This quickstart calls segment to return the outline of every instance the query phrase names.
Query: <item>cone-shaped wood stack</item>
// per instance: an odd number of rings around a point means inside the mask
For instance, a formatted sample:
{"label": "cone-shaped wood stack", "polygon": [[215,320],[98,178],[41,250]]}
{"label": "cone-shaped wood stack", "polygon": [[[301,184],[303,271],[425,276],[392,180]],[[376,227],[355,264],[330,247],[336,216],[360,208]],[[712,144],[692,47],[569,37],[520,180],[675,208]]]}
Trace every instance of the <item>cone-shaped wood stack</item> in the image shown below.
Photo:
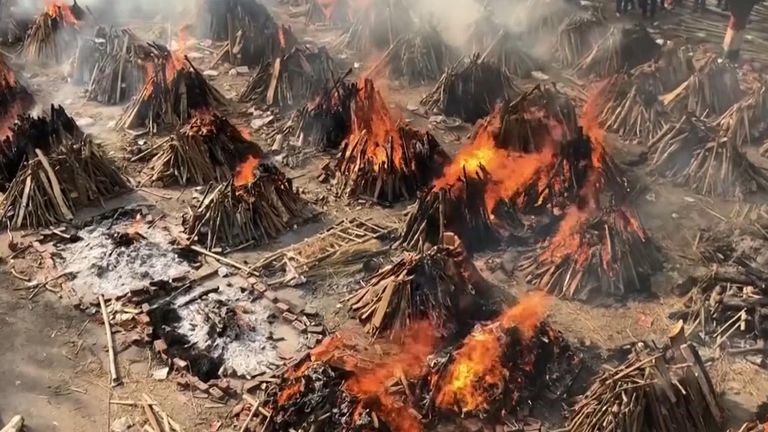
{"label": "cone-shaped wood stack", "polygon": [[605,37],[573,67],[580,76],[608,77],[620,73],[629,71],[655,58],[661,48],[643,25],[635,25],[637,26],[621,28],[613,26]]}
{"label": "cone-shaped wood stack", "polygon": [[46,2],[46,8],[36,19],[32,27],[27,34],[22,49],[23,56],[29,61],[60,64],[76,49],[80,24],[86,17],[86,11],[79,6],[76,0],[71,6],[59,3]]}
{"label": "cone-shaped wood stack", "polygon": [[724,114],[745,96],[740,86],[738,72],[736,66],[722,60],[716,54],[705,54],[703,58],[697,59],[696,64],[696,72],[686,81],[678,87],[662,97],[662,101],[670,112],[679,113],[691,113],[703,118],[720,116]]}
{"label": "cone-shaped wood stack", "polygon": [[413,32],[398,37],[393,44],[385,53],[381,59],[368,71],[368,76],[372,77],[384,75],[391,79],[400,80],[411,86],[423,85],[439,79],[449,64],[455,60],[452,50],[444,41],[436,28],[430,25],[422,25]]}

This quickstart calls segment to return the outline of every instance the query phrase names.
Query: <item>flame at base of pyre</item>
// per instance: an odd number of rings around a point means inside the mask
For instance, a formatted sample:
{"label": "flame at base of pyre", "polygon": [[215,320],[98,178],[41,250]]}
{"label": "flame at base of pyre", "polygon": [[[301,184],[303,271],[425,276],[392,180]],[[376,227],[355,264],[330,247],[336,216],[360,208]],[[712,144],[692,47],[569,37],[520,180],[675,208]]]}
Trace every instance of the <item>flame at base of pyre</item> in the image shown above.
{"label": "flame at base of pyre", "polygon": [[222,116],[214,112],[205,110],[195,112],[189,122],[177,131],[174,138],[167,140],[148,165],[144,182],[154,183],[188,185],[204,185],[213,181],[224,182],[233,175],[242,161],[249,156],[260,156],[263,152],[257,145],[244,136],[239,129]]}
{"label": "flame at base of pyre", "polygon": [[322,150],[337,150],[348,136],[352,127],[352,111],[351,107],[357,93],[357,85],[346,81],[343,76],[330,87],[325,89],[319,97],[314,101],[308,103],[298,112],[299,122],[298,128],[299,136],[300,145]]}
{"label": "flame at base of pyre", "polygon": [[252,103],[258,106],[277,107],[283,110],[292,110],[316,98],[333,83],[334,78],[337,74],[334,60],[325,48],[297,47],[284,56],[258,66],[248,83],[239,96],[239,101]]}
{"label": "flame at base of pyre", "polygon": [[28,115],[20,116],[1,146],[5,149],[12,149],[8,158],[3,158],[0,168],[3,186],[7,185],[7,192],[0,202],[0,217],[8,220],[13,228],[49,226],[59,222],[72,220],[75,210],[109,197],[130,187],[113,162],[103,155],[92,139],[83,133],[72,118],[60,107],[51,107],[50,116],[35,118]]}
{"label": "flame at base of pyre", "polygon": [[374,337],[380,334],[400,334],[413,322],[429,319],[439,334],[452,334],[459,328],[465,328],[475,322],[488,319],[488,312],[496,315],[499,311],[492,305],[502,297],[492,284],[483,277],[469,257],[460,240],[450,233],[446,233],[440,244],[422,253],[406,253],[393,264],[377,272],[365,281],[365,285],[345,300],[367,332]]}
{"label": "flame at base of pyre", "polygon": [[22,53],[28,61],[36,61],[49,62],[58,64],[64,61],[74,51],[78,44],[78,37],[79,27],[86,17],[86,11],[79,6],[76,1],[70,6],[54,0],[46,0],[46,10],[39,15],[27,34],[22,47]]}
{"label": "flame at base of pyre", "polygon": [[375,88],[372,81],[366,79],[357,89],[357,93],[352,106],[352,119],[351,132],[341,149],[333,168],[326,171],[328,176],[334,179],[336,192],[340,196],[367,199],[380,203],[391,203],[415,198],[418,190],[428,185],[450,158],[431,134],[415,130],[396,122],[390,113],[382,96]]}
{"label": "flame at base of pyre", "polygon": [[514,98],[521,93],[510,77],[500,66],[482,60],[478,54],[468,59],[461,59],[444,73],[432,91],[421,100],[421,104],[430,111],[438,111],[447,116],[456,117],[466,122],[473,123],[491,114],[498,103]]}
{"label": "flame at base of pyre", "polygon": [[368,53],[383,52],[390,48],[400,35],[409,34],[415,25],[410,15],[408,5],[402,0],[389,0],[381,1],[375,0],[358,2],[355,6],[351,25],[334,43],[335,47],[358,53]]}
{"label": "flame at base of pyre", "polygon": [[619,297],[629,294],[650,292],[650,277],[661,269],[661,258],[658,250],[641,224],[636,214],[628,208],[616,208],[600,210],[592,207],[582,208],[577,204],[567,210],[554,236],[521,261],[519,268],[526,276],[526,281],[541,289],[563,298],[585,300],[594,298],[599,295]]}
{"label": "flame at base of pyre", "polygon": [[191,238],[210,248],[225,247],[237,247],[246,244],[261,245],[288,231],[296,224],[305,221],[314,215],[311,207],[294,188],[291,180],[273,164],[253,156],[248,156],[242,163],[232,179],[208,191],[201,199],[200,203],[184,221],[185,233]]}
{"label": "flame at base of pyre", "polygon": [[187,59],[176,53],[171,53],[166,47],[155,44],[149,44],[153,52],[152,61],[146,64],[147,74],[146,82],[142,90],[126,107],[117,123],[117,127],[126,129],[147,128],[151,133],[155,133],[165,127],[174,127],[187,122],[192,117],[194,112],[212,109],[226,105],[226,98],[206,80],[202,73]]}

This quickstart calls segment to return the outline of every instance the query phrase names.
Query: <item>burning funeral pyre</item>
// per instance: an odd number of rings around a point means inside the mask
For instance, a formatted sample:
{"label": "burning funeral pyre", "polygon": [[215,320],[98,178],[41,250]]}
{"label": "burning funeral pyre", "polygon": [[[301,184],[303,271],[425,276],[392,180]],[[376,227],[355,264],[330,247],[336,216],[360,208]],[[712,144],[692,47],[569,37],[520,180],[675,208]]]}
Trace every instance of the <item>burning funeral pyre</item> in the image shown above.
{"label": "burning funeral pyre", "polygon": [[357,94],[357,85],[346,81],[346,75],[341,77],[330,87],[324,90],[316,100],[309,103],[299,110],[299,141],[301,145],[325,151],[338,149],[351,130],[352,126],[352,104]]}
{"label": "burning funeral pyre", "polygon": [[500,296],[494,292],[490,283],[482,277],[457,237],[446,233],[440,244],[422,253],[406,253],[394,263],[368,278],[364,286],[347,298],[347,302],[368,333],[374,336],[381,334],[401,334],[411,323],[429,319],[439,334],[454,333],[456,326],[465,327],[472,322],[481,320],[484,314],[493,309],[493,304]]}
{"label": "burning funeral pyre", "polygon": [[227,182],[211,188],[204,194],[199,205],[184,221],[185,231],[190,238],[199,242],[210,249],[224,247],[232,248],[247,245],[261,245],[289,230],[295,225],[311,217],[313,213],[309,205],[294,188],[291,180],[272,163],[253,156],[248,156],[239,167],[234,177]]}
{"label": "burning funeral pyre", "polygon": [[499,65],[481,61],[478,54],[468,59],[462,59],[448,69],[443,75],[433,90],[421,100],[421,104],[430,111],[438,111],[447,116],[456,117],[466,122],[473,123],[480,119],[489,115],[498,103],[515,97],[521,93],[510,77]]}
{"label": "burning funeral pyre", "polygon": [[671,347],[661,350],[653,349],[639,342],[625,363],[616,368],[608,368],[596,377],[594,383],[573,409],[565,430],[569,432],[621,432],[630,430],[639,432],[672,431],[688,431],[716,432],[722,430],[725,413],[717,400],[717,394],[699,353],[693,345],[685,340],[684,328],[680,325],[671,337]]}
{"label": "burning funeral pyre", "polygon": [[239,96],[240,102],[247,102],[266,107],[275,106],[285,110],[292,110],[318,97],[323,90],[333,83],[336,70],[333,59],[325,48],[316,49],[306,46],[296,47],[284,56],[258,66],[248,83]]}
{"label": "burning funeral pyre", "polygon": [[39,61],[60,64],[69,57],[77,46],[80,26],[86,17],[86,11],[79,6],[76,1],[70,6],[57,1],[46,1],[46,10],[38,16],[25,38],[22,51],[26,59],[30,61]]}
{"label": "burning funeral pyre", "polygon": [[602,85],[599,91],[603,93],[601,98],[604,102],[599,119],[601,126],[608,131],[616,133],[625,138],[633,138],[640,139],[646,142],[660,133],[669,120],[669,116],[654,90],[644,86],[642,80],[634,79],[624,75],[620,75],[612,78]]}
{"label": "burning funeral pyre", "polygon": [[334,180],[337,193],[350,197],[368,199],[374,202],[391,204],[403,200],[409,200],[415,198],[419,189],[428,185],[450,158],[431,134],[412,129],[395,121],[380,93],[375,88],[372,80],[367,79],[357,86],[357,93],[352,104],[352,121],[350,133],[342,146],[333,168],[326,171]]}
{"label": "burning funeral pyre", "polygon": [[148,165],[145,182],[154,183],[188,185],[204,185],[213,181],[221,182],[231,177],[241,162],[249,156],[261,157],[262,151],[256,144],[250,141],[233,125],[224,117],[212,111],[203,110],[195,112],[189,122],[177,131],[174,138],[165,140],[159,151]]}
{"label": "burning funeral pyre", "polygon": [[289,28],[276,23],[266,7],[258,1],[248,0],[206,0],[210,19],[210,33],[213,40],[227,42],[220,52],[219,58],[228,55],[229,63],[235,65],[256,66],[271,60],[281,55],[286,50],[290,50],[295,42],[295,38]]}
{"label": "burning funeral pyre", "polygon": [[410,10],[403,0],[373,0],[362,2],[354,9],[352,24],[335,43],[336,47],[359,53],[366,53],[383,52],[389,49],[399,36],[412,33],[415,25],[410,15]]}
{"label": "burning funeral pyre", "polygon": [[714,54],[707,54],[696,63],[696,72],[686,81],[678,87],[662,97],[662,101],[669,111],[682,114],[686,112],[691,113],[703,118],[721,116],[744,97],[744,93],[740,86],[738,72],[736,66],[722,60]]}
{"label": "burning funeral pyre", "polygon": [[659,175],[671,179],[675,184],[688,186],[698,194],[728,198],[740,198],[748,194],[763,190],[768,190],[768,174],[751,162],[745,153],[727,138],[720,136],[713,126],[691,114],[682,117],[677,123],[667,125],[663,131],[650,142],[650,168]]}
{"label": "burning funeral pyre", "polygon": [[87,99],[110,105],[123,103],[138,94],[145,85],[148,49],[146,45],[129,29],[116,30],[98,27],[93,38],[81,40],[76,57],[73,81],[87,87]]}
{"label": "burning funeral pyre", "polygon": [[[8,135],[10,128],[16,120],[18,115],[25,113],[32,108],[35,102],[31,93],[19,82],[13,69],[8,63],[4,56],[0,55],[0,139],[4,138]],[[0,157],[4,157],[5,153],[11,151],[11,149],[0,147]]]}
{"label": "burning funeral pyre", "polygon": [[402,81],[411,86],[419,86],[439,79],[450,63],[454,61],[454,55],[451,48],[445,43],[437,29],[429,24],[420,27],[414,32],[398,37],[382,57],[368,72],[368,76],[374,77],[380,74],[385,75],[390,79]]}
{"label": "burning funeral pyre", "polygon": [[192,63],[179,52],[170,52],[166,47],[155,44],[149,44],[153,52],[151,62],[146,63],[147,75],[143,88],[126,107],[117,123],[117,127],[127,129],[146,128],[153,134],[165,127],[175,127],[188,121],[196,112],[212,109],[226,104],[226,98],[214,87],[206,79]]}
{"label": "burning funeral pyre", "polygon": [[345,27],[351,23],[353,15],[353,6],[349,0],[304,0],[309,3],[305,22],[309,25],[312,24],[323,24],[336,27]]}
{"label": "burning funeral pyre", "polygon": [[745,97],[730,108],[720,117],[716,123],[723,136],[727,137],[729,143],[738,148],[743,148],[758,140],[768,129],[768,90],[762,80],[761,80],[753,84],[746,97]]}
{"label": "burning funeral pyre", "polygon": [[0,163],[4,185],[8,190],[0,202],[0,212],[13,228],[30,227],[43,227],[72,219],[75,210],[100,201],[128,188],[127,182],[111,161],[104,156],[93,141],[81,131],[73,119],[60,107],[52,107],[49,117],[34,118],[28,115],[20,115],[3,142],[4,155]]}
{"label": "burning funeral pyre", "polygon": [[285,374],[279,384],[265,392],[266,406],[271,414],[264,429],[268,431],[303,430],[312,425],[328,430],[343,431],[362,430],[404,432],[421,431],[445,422],[461,422],[460,415],[484,417],[488,421],[516,423],[513,416],[517,408],[540,396],[542,391],[558,384],[552,379],[564,370],[573,368],[578,359],[560,334],[541,321],[548,300],[536,295],[528,295],[490,322],[479,324],[457,346],[439,339],[431,322],[426,320],[413,322],[403,331],[368,347],[352,334],[336,334],[325,341]]}
{"label": "burning funeral pyre", "polygon": [[570,16],[560,24],[555,45],[555,53],[561,66],[565,67],[569,67],[573,66],[583,58],[588,52],[602,37],[602,30],[604,26],[604,17],[597,13],[577,13]]}
{"label": "burning funeral pyre", "polygon": [[652,60],[659,54],[660,47],[644,26],[638,25],[624,28],[612,27],[604,38],[574,66],[575,70],[582,76],[608,77],[620,73],[630,71],[636,67]]}

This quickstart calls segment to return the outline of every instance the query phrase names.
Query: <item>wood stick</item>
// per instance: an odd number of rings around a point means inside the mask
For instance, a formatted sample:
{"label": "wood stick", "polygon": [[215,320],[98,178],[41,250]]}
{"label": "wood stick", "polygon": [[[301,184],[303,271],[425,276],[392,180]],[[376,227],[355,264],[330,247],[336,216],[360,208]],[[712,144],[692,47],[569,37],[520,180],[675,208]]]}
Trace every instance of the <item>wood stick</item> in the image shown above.
{"label": "wood stick", "polygon": [[110,377],[110,383],[112,387],[115,387],[121,384],[121,383],[116,364],[116,356],[114,351],[113,340],[111,329],[111,326],[105,303],[104,296],[99,294],[99,301],[106,332],[109,359]]}

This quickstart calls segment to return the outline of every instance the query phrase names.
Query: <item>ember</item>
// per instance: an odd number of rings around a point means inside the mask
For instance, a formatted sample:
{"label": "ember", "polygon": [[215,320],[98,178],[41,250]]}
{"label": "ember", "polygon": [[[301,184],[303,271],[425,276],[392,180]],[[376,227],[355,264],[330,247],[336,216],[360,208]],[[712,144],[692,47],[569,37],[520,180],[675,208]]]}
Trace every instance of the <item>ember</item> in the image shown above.
{"label": "ember", "polygon": [[370,80],[366,79],[357,89],[357,94],[352,106],[352,123],[350,133],[343,145],[332,172],[328,173],[334,177],[337,193],[353,197],[367,198],[376,202],[393,203],[401,200],[414,198],[420,188],[426,186],[445,164],[450,159],[438,142],[428,133],[413,130],[396,122],[389,111],[383,98]]}
{"label": "ember", "polygon": [[30,61],[36,61],[60,63],[66,59],[74,50],[77,46],[77,42],[80,23],[86,18],[86,12],[75,1],[71,7],[55,0],[46,0],[46,9],[36,19],[32,27],[27,34],[22,49],[25,57]]}

